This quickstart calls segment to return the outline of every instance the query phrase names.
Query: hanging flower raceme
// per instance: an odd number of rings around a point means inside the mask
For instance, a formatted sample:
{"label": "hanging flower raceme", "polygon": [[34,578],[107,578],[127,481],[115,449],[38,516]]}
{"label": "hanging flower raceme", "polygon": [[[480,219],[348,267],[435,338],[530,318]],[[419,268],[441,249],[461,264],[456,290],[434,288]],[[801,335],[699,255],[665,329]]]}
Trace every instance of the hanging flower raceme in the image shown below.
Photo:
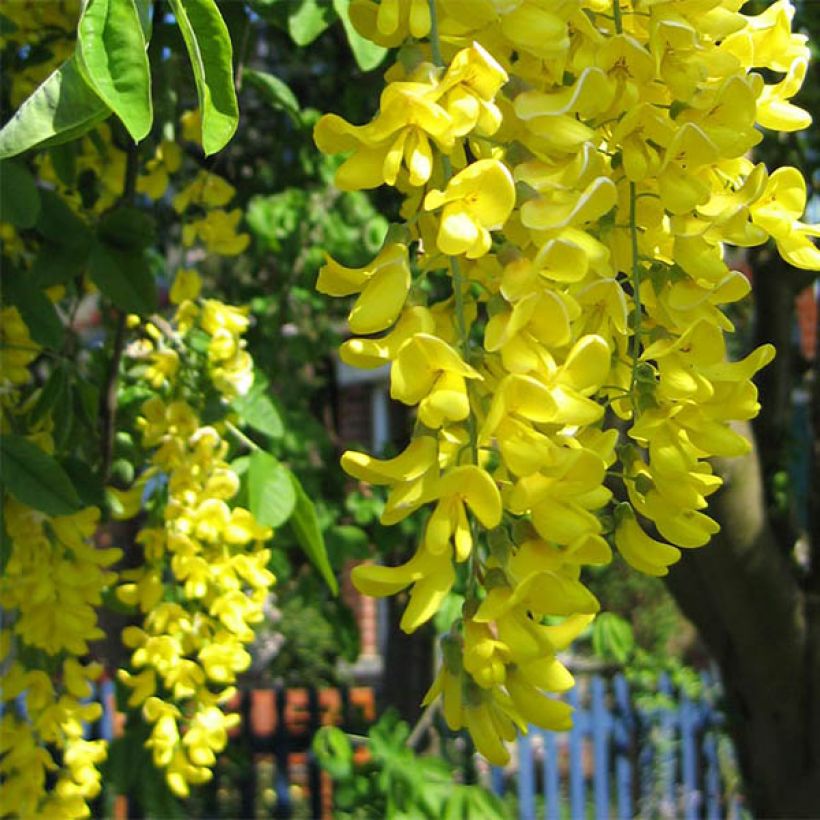
{"label": "hanging flower raceme", "polygon": [[[804,223],[806,184],[794,168],[768,172],[744,157],[761,139],[760,127],[791,130],[807,126],[810,117],[791,102],[805,75],[807,41],[790,30],[791,5],[782,0],[758,17],[743,16],[734,0],[701,3],[580,0],[558,3],[439,0],[354,0],[350,16],[362,35],[381,45],[402,46],[372,122],[357,127],[332,114],[319,120],[314,134],[321,151],[348,153],[335,180],[344,189],[394,185],[403,196],[401,244],[390,241],[370,265],[351,271],[328,259],[317,286],[330,295],[358,294],[340,358],[355,367],[390,366],[391,396],[419,410],[415,436],[402,454],[388,461],[349,451],[341,463],[354,478],[389,488],[381,522],[390,524],[426,507],[430,512],[417,553],[401,566],[363,565],[352,576],[360,591],[381,597],[411,588],[402,628],[411,631],[430,619],[454,587],[465,594],[464,610],[442,641],[443,664],[427,700],[440,696],[450,728],[467,727],[481,752],[499,765],[509,758],[504,743],[529,724],[566,729],[570,710],[551,696],[573,684],[555,655],[587,626],[599,606],[580,581],[581,568],[611,560],[611,544],[633,568],[654,575],[666,574],[685,549],[703,547],[719,527],[707,512],[709,497],[722,485],[708,459],[742,455],[749,445],[729,424],[758,410],[752,377],[774,354],[766,345],[739,362],[728,362],[723,335],[733,329],[722,308],[748,295],[748,281],[724,261],[723,245],[755,246],[772,238],[784,259],[799,268],[818,269],[817,227]],[[620,502],[604,482],[611,472],[624,484]],[[782,80],[766,85],[755,67],[781,72]],[[608,406],[621,421],[610,429]],[[423,276],[435,287],[414,287]]]}
{"label": "hanging flower raceme", "polygon": [[[22,817],[46,816],[83,817],[91,814],[87,803],[101,792],[99,765],[107,758],[106,742],[86,739],[86,727],[101,717],[102,706],[89,700],[93,683],[103,671],[99,664],[86,662],[90,644],[105,636],[98,624],[98,607],[118,576],[109,569],[123,553],[118,548],[97,549],[92,542],[101,513],[96,506],[61,515],[51,515],[29,506],[9,490],[3,493],[3,526],[8,540],[0,591],[3,622],[0,632],[0,662],[3,666],[0,729],[0,815]],[[3,342],[2,433],[42,451],[53,452],[51,413],[23,429],[31,417],[21,393],[31,380],[29,367],[41,352],[16,308],[8,307],[0,315],[0,338]]]}
{"label": "hanging flower raceme", "polygon": [[[151,730],[147,744],[156,766],[165,769],[168,784],[176,795],[187,796],[190,785],[205,782],[239,716],[225,713],[223,704],[233,696],[237,677],[249,667],[251,658],[246,647],[254,638],[254,626],[264,620],[263,608],[275,579],[267,567],[272,553],[265,545],[272,535],[270,528],[261,525],[248,510],[234,503],[241,482],[226,460],[228,447],[220,428],[202,423],[197,407],[205,390],[214,390],[228,401],[247,392],[253,380],[252,362],[244,349],[243,335],[248,326],[247,311],[212,299],[198,299],[201,284],[195,270],[181,269],[171,289],[171,300],[179,306],[174,320],[164,334],[147,324],[145,344],[133,346],[134,373],[160,391],[142,405],[138,423],[151,464],[130,490],[116,492],[123,518],[130,517],[146,503],[151,512],[137,537],[146,558],[140,567],[122,571],[117,598],[140,614],[141,625],[126,627],[122,639],[132,652],[130,670],[120,670],[119,677],[130,690],[128,706],[140,709]],[[207,339],[200,355],[184,340],[193,331]],[[174,366],[165,370],[160,384],[155,376],[164,355],[174,353]],[[147,369],[140,365],[141,358],[152,362]]]}

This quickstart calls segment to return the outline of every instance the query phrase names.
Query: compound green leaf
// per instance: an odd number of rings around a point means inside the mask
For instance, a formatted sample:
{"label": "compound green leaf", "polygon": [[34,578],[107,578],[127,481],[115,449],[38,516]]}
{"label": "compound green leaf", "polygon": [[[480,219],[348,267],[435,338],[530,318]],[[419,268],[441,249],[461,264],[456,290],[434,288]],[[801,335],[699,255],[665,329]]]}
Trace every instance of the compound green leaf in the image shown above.
{"label": "compound green leaf", "polygon": [[50,515],[57,516],[68,515],[78,511],[83,505],[68,476],[56,460],[22,437],[14,435],[2,435],[0,439],[0,476],[7,491],[23,504]]}
{"label": "compound green leaf", "polygon": [[193,72],[201,110],[202,124],[202,143],[205,154],[210,155],[222,149],[234,134],[238,121],[238,108],[235,91],[232,58],[232,46],[229,32],[214,0],[170,0],[170,4],[185,42]]}
{"label": "compound green leaf", "polygon": [[255,451],[250,455],[248,475],[248,493],[250,510],[256,519],[263,525],[276,528],[285,523],[293,514],[296,502],[296,494],[290,478],[290,472],[273,456],[263,451]]}
{"label": "compound green leaf", "polygon": [[85,81],[78,67],[76,57],[72,56],[58,69],[53,72],[23,103],[13,117],[0,131],[0,159],[16,156],[31,148],[52,145],[71,140],[81,135],[109,116],[110,110],[106,104]]}
{"label": "compound green leaf", "polygon": [[387,53],[387,49],[372,42],[361,36],[352,25],[348,14],[350,0],[333,0],[333,6],[342,22],[347,38],[357,64],[364,71],[369,71],[374,69],[382,63]]}
{"label": "compound green leaf", "polygon": [[140,15],[134,0],[87,0],[78,27],[77,59],[79,67],[88,83],[121,120],[135,141],[140,141],[149,133],[153,119],[149,63]]}
{"label": "compound green leaf", "polygon": [[40,210],[40,196],[34,179],[30,172],[21,164],[16,162],[1,162],[0,167],[0,221],[8,222],[18,228],[29,228],[35,226]]}
{"label": "compound green leaf", "polygon": [[297,539],[302,549],[318,570],[333,593],[338,595],[338,584],[332,570],[323,536],[314,504],[296,477],[292,473],[291,477],[296,496],[296,504],[290,522]]}

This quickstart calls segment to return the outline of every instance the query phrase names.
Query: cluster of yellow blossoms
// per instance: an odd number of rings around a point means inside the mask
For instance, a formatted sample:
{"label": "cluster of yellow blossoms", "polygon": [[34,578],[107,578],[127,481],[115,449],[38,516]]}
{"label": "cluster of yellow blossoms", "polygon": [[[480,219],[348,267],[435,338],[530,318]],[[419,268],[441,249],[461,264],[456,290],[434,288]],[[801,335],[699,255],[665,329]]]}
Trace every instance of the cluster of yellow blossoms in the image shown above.
{"label": "cluster of yellow blossoms", "polygon": [[[810,117],[790,102],[805,75],[808,53],[805,37],[791,32],[792,6],[780,0],[759,16],[744,16],[738,0],[352,0],[350,15],[359,32],[378,44],[401,47],[372,122],[358,127],[330,114],[318,122],[314,136],[321,151],[346,154],[335,183],[346,191],[392,185],[403,195],[402,226],[395,226],[378,258],[362,269],[347,269],[329,259],[319,275],[318,290],[336,296],[358,295],[348,321],[354,335],[339,351],[344,362],[365,369],[390,364],[391,396],[419,409],[414,437],[405,451],[389,461],[347,451],[342,466],[357,479],[390,487],[382,522],[392,524],[422,508],[430,510],[416,555],[401,567],[359,566],[352,580],[366,594],[385,596],[412,587],[401,627],[411,632],[432,617],[460,574],[467,594],[462,614],[443,641],[443,664],[427,700],[443,695],[443,712],[451,728],[467,727],[481,752],[496,764],[509,759],[504,742],[530,722],[555,730],[569,726],[570,708],[547,694],[570,688],[573,679],[555,657],[592,619],[599,604],[579,580],[581,566],[609,562],[612,542],[633,568],[660,576],[680,557],[680,549],[704,546],[719,527],[703,510],[721,484],[707,458],[743,454],[750,446],[729,424],[755,415],[759,406],[751,378],[774,354],[764,345],[739,362],[727,362],[724,335],[734,328],[721,308],[746,296],[750,285],[724,260],[723,244],[749,247],[774,239],[782,256],[795,267],[820,268],[820,255],[809,237],[819,230],[801,222],[807,187],[797,170],[783,167],[771,174],[746,156],[762,137],[758,126],[788,131],[806,127]],[[783,81],[767,86],[755,67],[783,73]],[[607,477],[622,481],[624,500],[616,504]]]}
{"label": "cluster of yellow blossoms", "polygon": [[[216,757],[226,746],[228,730],[238,723],[238,714],[225,714],[221,706],[234,695],[237,675],[248,668],[251,658],[245,647],[254,639],[253,625],[262,621],[264,604],[275,578],[267,569],[271,551],[263,546],[273,533],[258,523],[247,509],[229,504],[241,488],[239,478],[226,461],[228,446],[218,427],[202,423],[195,408],[201,401],[201,371],[226,400],[248,391],[253,379],[252,363],[240,338],[248,324],[247,312],[210,299],[197,300],[201,284],[195,270],[180,269],[170,294],[178,309],[167,339],[154,324],[145,324],[146,338],[130,350],[136,362],[147,362],[140,376],[160,392],[143,403],[139,420],[143,447],[150,452],[150,465],[131,489],[119,494],[123,517],[132,517],[146,502],[153,511],[137,536],[145,557],[139,568],[122,571],[116,594],[122,603],[138,608],[143,623],[125,628],[122,640],[132,650],[131,671],[120,670],[119,679],[130,688],[129,707],[142,707],[142,716],[152,728],[148,742],[155,765],[166,770],[167,783],[176,795],[187,796],[190,784],[208,781]],[[205,364],[196,361],[196,351],[182,340],[192,331],[206,334]]]}
{"label": "cluster of yellow blossoms", "polygon": [[[91,642],[103,637],[96,614],[104,592],[117,575],[107,569],[122,555],[119,549],[97,549],[92,541],[101,512],[93,506],[68,515],[52,516],[28,507],[9,493],[3,493],[3,521],[7,549],[0,587],[0,662],[4,674],[0,694],[0,816],[29,817],[80,817],[88,815],[87,801],[101,793],[99,765],[106,759],[105,741],[87,739],[87,728],[102,715],[102,705],[87,701],[102,670],[98,663],[83,663]],[[7,306],[0,313],[0,396],[2,404],[0,434],[23,433],[30,443],[50,454],[54,451],[49,418],[24,429],[35,400],[21,401],[31,377],[29,367],[41,352],[16,308]]]}

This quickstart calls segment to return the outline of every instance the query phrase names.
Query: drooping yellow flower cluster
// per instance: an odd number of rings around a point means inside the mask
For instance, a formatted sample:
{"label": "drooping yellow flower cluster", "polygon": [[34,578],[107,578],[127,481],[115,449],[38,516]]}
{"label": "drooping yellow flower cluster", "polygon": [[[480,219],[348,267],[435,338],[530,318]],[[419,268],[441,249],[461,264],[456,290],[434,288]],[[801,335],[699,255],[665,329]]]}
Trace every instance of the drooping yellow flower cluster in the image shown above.
{"label": "drooping yellow flower cluster", "polygon": [[[189,785],[208,781],[217,756],[226,746],[228,730],[238,723],[238,715],[225,713],[221,706],[234,695],[237,675],[248,668],[251,658],[245,647],[254,639],[253,625],[262,621],[264,604],[275,578],[267,568],[271,551],[264,546],[273,532],[258,523],[247,509],[230,505],[240,489],[239,478],[226,461],[228,446],[217,427],[202,423],[194,406],[201,401],[199,371],[204,368],[214,388],[227,399],[248,391],[253,378],[250,360],[241,348],[241,335],[247,327],[247,313],[213,300],[196,301],[200,280],[194,270],[181,270],[173,286],[172,299],[179,303],[175,324],[183,333],[169,341],[153,325],[146,326],[149,350],[137,345],[136,352],[151,363],[142,377],[160,392],[143,404],[139,420],[144,448],[150,452],[150,465],[131,490],[119,494],[127,518],[153,497],[162,497],[136,538],[144,550],[144,562],[136,569],[123,571],[117,594],[122,603],[139,609],[143,624],[125,628],[122,640],[132,650],[131,671],[120,670],[120,679],[132,690],[127,705],[139,708],[152,729],[148,742],[155,765],[166,770],[167,784],[179,797],[188,795]],[[205,365],[187,362],[194,353],[186,343],[173,348],[190,330],[208,334]]]}
{"label": "drooping yellow flower cluster", "polygon": [[[444,715],[452,728],[468,727],[480,751],[497,764],[509,759],[503,743],[531,722],[553,730],[569,726],[570,709],[547,694],[570,688],[573,679],[555,657],[593,618],[599,604],[579,580],[581,567],[610,561],[610,541],[636,570],[662,576],[685,548],[704,546],[719,527],[703,510],[721,483],[707,459],[745,453],[749,443],[729,427],[759,410],[752,375],[773,357],[765,345],[739,362],[727,361],[724,334],[734,328],[721,308],[746,296],[749,282],[725,263],[723,245],[754,246],[773,238],[786,261],[801,268],[820,269],[820,254],[810,239],[819,229],[802,223],[807,187],[797,170],[783,167],[771,174],[747,157],[765,129],[794,130],[807,126],[810,117],[790,102],[806,73],[806,37],[791,32],[792,6],[781,0],[757,17],[742,15],[739,0],[352,0],[351,19],[363,35],[384,46],[402,46],[373,120],[360,126],[328,114],[317,123],[315,141],[323,152],[346,154],[335,183],[346,191],[392,185],[404,195],[401,218],[378,257],[365,268],[348,270],[329,258],[316,286],[335,297],[359,294],[348,319],[354,336],[341,346],[341,359],[356,368],[390,365],[392,397],[419,410],[414,437],[405,451],[389,461],[350,451],[341,460],[352,477],[390,488],[381,521],[391,525],[423,507],[429,511],[420,546],[402,567],[360,566],[352,580],[367,595],[388,595],[412,588],[401,627],[410,632],[432,617],[460,575],[466,596],[463,612],[443,642],[443,665],[427,699],[442,695]],[[606,475],[621,479],[625,501],[614,505]],[[766,86],[757,67],[785,74],[783,81]],[[413,270],[431,284],[415,288]]]}
{"label": "drooping yellow flower cluster", "polygon": [[[0,743],[0,817],[82,817],[90,814],[86,802],[101,793],[99,765],[106,759],[105,741],[86,739],[85,732],[102,714],[101,704],[88,702],[93,682],[102,673],[99,664],[84,662],[90,643],[104,637],[96,615],[104,592],[117,576],[108,569],[121,556],[121,549],[97,549],[92,542],[101,512],[92,506],[70,515],[52,516],[28,507],[6,491],[2,498],[6,553],[0,585],[0,609],[4,612],[0,629],[0,663],[2,667]],[[29,366],[40,353],[17,309],[10,307],[0,312],[0,353],[2,357],[2,433],[24,433],[28,442],[51,454],[50,417],[24,430],[28,407],[22,402],[23,390],[30,381]]]}

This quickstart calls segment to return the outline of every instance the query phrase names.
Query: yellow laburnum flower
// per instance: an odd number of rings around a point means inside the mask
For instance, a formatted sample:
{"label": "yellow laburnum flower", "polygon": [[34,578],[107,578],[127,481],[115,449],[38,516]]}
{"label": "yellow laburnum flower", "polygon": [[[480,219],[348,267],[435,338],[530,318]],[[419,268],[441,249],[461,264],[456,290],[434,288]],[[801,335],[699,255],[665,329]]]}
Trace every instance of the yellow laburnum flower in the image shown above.
{"label": "yellow laburnum flower", "polygon": [[362,564],[354,567],[350,579],[361,593],[376,597],[382,597],[395,594],[413,584],[410,598],[399,625],[403,631],[410,633],[429,620],[439,608],[452,587],[455,577],[451,556],[446,552],[434,554],[423,544],[406,564],[395,567],[390,567],[373,564]]}
{"label": "yellow laburnum flower", "polygon": [[341,465],[348,474],[360,480],[375,484],[388,484],[401,481],[411,481],[421,476],[437,463],[438,445],[435,438],[428,436],[419,436],[414,438],[403,452],[394,458],[384,460],[375,458],[363,453],[348,450],[341,457]]}
{"label": "yellow laburnum flower", "polygon": [[409,306],[404,309],[395,325],[385,337],[364,339],[352,338],[343,343],[339,351],[340,358],[345,364],[362,369],[370,369],[379,367],[396,358],[400,349],[407,340],[418,333],[432,334],[436,329],[436,322],[430,310],[420,306]]}
{"label": "yellow laburnum flower", "polygon": [[362,268],[346,268],[328,257],[324,266],[320,269],[316,287],[318,291],[333,296],[346,296],[356,293],[360,294],[348,317],[349,326],[354,333],[369,334],[384,330],[394,323],[404,306],[411,279],[407,249],[404,244],[392,243],[385,246],[376,258],[368,265]]}
{"label": "yellow laburnum flower", "polygon": [[197,271],[193,269],[181,268],[177,270],[169,295],[170,302],[175,305],[179,305],[188,300],[192,301],[198,298],[202,287],[202,281]]}
{"label": "yellow laburnum flower", "polygon": [[790,167],[783,167],[772,173],[760,198],[750,206],[751,220],[763,229],[774,239],[780,254],[785,260],[796,267],[809,270],[820,270],[820,250],[811,242],[810,236],[820,236],[820,226],[805,224],[799,221],[806,207],[806,182],[798,170]]}
{"label": "yellow laburnum flower", "polygon": [[203,243],[208,252],[224,256],[235,256],[243,252],[250,243],[250,235],[245,233],[237,233],[237,226],[243,215],[242,209],[238,209],[228,212],[221,209],[216,209],[208,212],[205,217],[185,224],[183,228],[183,245],[188,246],[193,245],[197,238]]}
{"label": "yellow laburnum flower", "polygon": [[157,148],[154,157],[146,163],[146,173],[139,176],[137,182],[137,191],[144,194],[155,201],[162,198],[169,184],[169,175],[177,171],[181,165],[182,159],[182,148],[175,142],[163,140]]}
{"label": "yellow laburnum flower", "polygon": [[480,374],[464,362],[456,351],[436,336],[425,334],[416,334],[403,344],[391,370],[391,397],[410,405],[419,404],[420,419],[430,427],[440,427],[445,419],[452,421],[462,421],[469,413],[469,402],[465,379],[480,379]]}
{"label": "yellow laburnum flower", "polygon": [[453,131],[459,137],[473,132],[482,136],[490,136],[496,133],[501,124],[502,114],[494,100],[500,88],[509,78],[502,66],[478,43],[473,43],[470,47],[455,54],[437,90],[443,97],[440,102],[453,120]]}
{"label": "yellow laburnum flower", "polygon": [[434,554],[445,552],[449,555],[449,544],[453,541],[456,561],[462,562],[468,558],[473,548],[473,540],[466,512],[467,506],[486,529],[492,529],[500,524],[502,513],[501,497],[496,483],[486,471],[475,465],[464,465],[453,469],[441,478],[436,489],[438,502],[428,522],[425,532],[425,545]]}
{"label": "yellow laburnum flower", "polygon": [[200,170],[194,179],[183,188],[173,199],[174,210],[178,213],[182,213],[191,205],[197,205],[204,208],[222,208],[236,195],[236,189],[220,176],[204,170]]}
{"label": "yellow laburnum flower", "polygon": [[452,118],[433,98],[437,86],[418,82],[397,82],[389,85],[382,94],[380,111],[372,122],[363,126],[355,126],[336,115],[325,115],[318,122],[314,130],[314,141],[321,151],[328,154],[354,152],[336,171],[335,185],[342,190],[356,190],[374,188],[386,183],[394,185],[402,168],[406,167],[410,186],[422,186],[429,180],[433,169],[431,138],[445,151],[451,150],[455,138]]}
{"label": "yellow laburnum flower", "polygon": [[384,47],[393,48],[401,44],[409,35],[415,38],[425,37],[430,32],[431,20],[428,0],[353,0],[349,10],[350,20],[358,32],[367,39]]}
{"label": "yellow laburnum flower", "polygon": [[565,731],[571,728],[573,707],[566,703],[554,699],[547,696],[529,681],[526,676],[517,670],[513,670],[507,675],[506,686],[514,707],[524,720],[531,724],[554,731]]}
{"label": "yellow laburnum flower", "polygon": [[509,649],[505,644],[497,639],[487,624],[478,622],[471,619],[466,619],[463,628],[464,637],[463,666],[477,684],[484,689],[489,689],[505,683],[506,675],[506,664],[510,662],[511,657]]}
{"label": "yellow laburnum flower", "polygon": [[627,504],[617,506],[616,514],[617,522],[615,532],[615,543],[620,553],[630,566],[646,574],[657,576],[664,576],[668,574],[669,566],[680,560],[681,555],[680,550],[648,536],[638,522],[631,507]]}
{"label": "yellow laburnum flower", "polygon": [[808,59],[798,58],[792,63],[785,78],[777,84],[765,85],[757,101],[757,122],[764,127],[778,131],[787,132],[805,129],[811,125],[812,117],[807,111],[789,102],[790,98],[797,94],[804,82],[808,66]]}
{"label": "yellow laburnum flower", "polygon": [[437,244],[442,253],[453,256],[464,254],[471,259],[482,256],[489,251],[491,244],[490,231],[502,228],[513,209],[516,197],[514,183],[511,173],[505,164],[495,159],[486,159],[472,163],[453,177],[448,183],[444,191],[436,189],[429,191],[424,200],[424,208],[429,211],[442,208]]}

